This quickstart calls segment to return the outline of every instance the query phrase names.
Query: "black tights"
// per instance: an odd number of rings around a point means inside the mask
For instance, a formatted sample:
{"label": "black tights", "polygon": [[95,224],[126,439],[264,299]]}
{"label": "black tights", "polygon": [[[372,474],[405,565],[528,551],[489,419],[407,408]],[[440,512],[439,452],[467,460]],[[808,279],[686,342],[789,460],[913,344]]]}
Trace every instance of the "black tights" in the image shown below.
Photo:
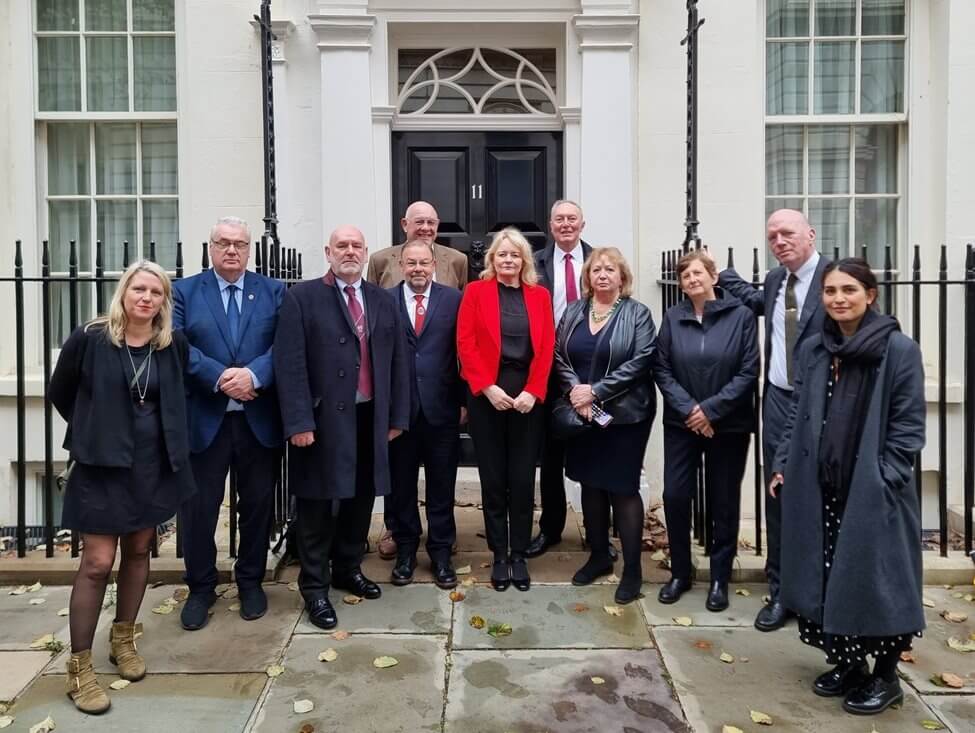
{"label": "black tights", "polygon": [[108,535],[84,534],[80,566],[75,577],[70,599],[69,614],[71,645],[72,652],[76,653],[91,649],[106,589],[114,563],[117,545],[121,545],[121,559],[117,577],[116,621],[134,622],[142,602],[148,578],[151,542],[155,535],[155,526],[122,536]]}
{"label": "black tights", "polygon": [[897,679],[896,671],[899,660],[899,652],[893,651],[877,655],[875,661],[873,671],[873,676],[881,678],[888,682],[892,682]]}
{"label": "black tights", "polygon": [[642,539],[644,524],[644,509],[642,499],[639,494],[629,495],[620,495],[582,484],[582,504],[587,537],[594,558],[608,558],[609,550],[609,509],[612,505],[613,520],[621,542],[624,562],[623,577],[642,577],[641,561]]}

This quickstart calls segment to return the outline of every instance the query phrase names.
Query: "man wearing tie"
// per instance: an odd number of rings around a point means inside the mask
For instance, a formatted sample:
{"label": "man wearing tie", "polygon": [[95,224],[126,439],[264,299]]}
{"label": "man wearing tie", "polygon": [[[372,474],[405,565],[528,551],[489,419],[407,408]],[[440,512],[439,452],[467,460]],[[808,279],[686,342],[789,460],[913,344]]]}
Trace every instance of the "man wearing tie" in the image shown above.
{"label": "man wearing tie", "polygon": [[397,302],[407,347],[407,362],[412,365],[410,422],[408,431],[389,444],[392,492],[386,518],[392,517],[397,556],[391,579],[394,586],[412,583],[421,533],[421,524],[417,501],[420,464],[424,466],[427,527],[426,549],[430,559],[434,582],[444,590],[456,587],[457,578],[449,557],[457,535],[453,511],[459,451],[459,424],[462,413],[462,389],[457,365],[456,321],[462,295],[459,290],[433,282],[434,257],[429,243],[418,239],[404,245],[401,251],[401,267],[404,281],[389,290]]}
{"label": "man wearing tie", "polygon": [[274,343],[274,366],[278,382],[284,433],[292,445],[289,455],[289,486],[297,501],[297,534],[301,567],[298,582],[312,624],[325,629],[335,628],[337,617],[327,595],[331,586],[371,600],[381,596],[380,587],[360,571],[375,496],[391,492],[386,444],[409,427],[410,397],[409,370],[397,303],[387,291],[361,279],[368,252],[363,234],[356,227],[344,226],[333,231],[324,252],[330,268],[323,278],[294,284],[285,297]]}
{"label": "man wearing tie", "polygon": [[209,252],[212,269],[174,283],[173,330],[182,330],[190,343],[187,405],[190,433],[191,465],[199,491],[181,507],[179,515],[189,596],[181,614],[181,623],[186,630],[197,630],[206,625],[217,585],[215,531],[230,466],[236,469],[240,540],[233,572],[239,591],[241,617],[249,621],[265,614],[268,602],[261,586],[265,570],[273,507],[273,493],[282,438],[272,362],[272,341],[285,288],[283,284],[246,269],[250,250],[250,235],[246,222],[231,216],[219,220],[210,231]]}
{"label": "man wearing tie", "polygon": [[[591,252],[591,247],[580,239],[585,223],[581,207],[573,201],[560,200],[553,204],[550,215],[550,232],[554,241],[534,255],[539,281],[551,294],[556,329],[567,306],[580,297],[580,276],[584,262]],[[557,439],[546,430],[543,441],[540,472],[540,485],[542,512],[539,521],[539,532],[530,543],[525,555],[530,558],[540,556],[551,546],[560,543],[566,520],[566,497],[564,481],[565,442]],[[557,395],[561,392],[553,368],[549,386],[549,395]],[[548,411],[558,401],[553,398],[545,402]]]}
{"label": "man wearing tie", "polygon": [[[780,265],[767,273],[761,293],[730,268],[719,274],[719,285],[746,304],[759,316],[765,315],[765,376],[763,390],[763,469],[765,487],[771,480],[773,458],[785,426],[792,397],[792,380],[797,368],[794,359],[802,342],[821,333],[824,311],[821,304],[822,274],[829,260],[820,256],[815,247],[816,232],[801,211],[782,209],[772,213],[767,222],[767,244]],[[769,603],[760,610],[754,625],[761,631],[772,631],[783,627],[790,613],[779,601],[781,537],[781,500],[765,493],[765,518],[767,538],[766,574],[769,584]]]}

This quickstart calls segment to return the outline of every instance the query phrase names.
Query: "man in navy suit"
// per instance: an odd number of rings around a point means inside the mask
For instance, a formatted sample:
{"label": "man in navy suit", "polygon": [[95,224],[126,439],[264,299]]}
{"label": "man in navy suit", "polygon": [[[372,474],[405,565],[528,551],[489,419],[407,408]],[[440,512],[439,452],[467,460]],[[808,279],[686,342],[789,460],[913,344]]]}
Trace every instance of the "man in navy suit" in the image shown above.
{"label": "man in navy suit", "polygon": [[186,630],[197,630],[206,625],[217,582],[215,532],[230,465],[236,470],[240,539],[234,573],[239,592],[241,617],[248,621],[263,616],[268,606],[262,587],[273,509],[273,490],[283,438],[274,381],[272,348],[279,309],[286,291],[283,284],[246,269],[250,250],[250,234],[246,221],[226,216],[212,227],[208,246],[212,269],[174,283],[174,330],[182,330],[190,344],[187,387],[187,401],[190,432],[191,464],[199,491],[180,508],[180,526],[189,595],[180,617]]}
{"label": "man in navy suit", "polygon": [[389,444],[389,455],[392,490],[388,514],[393,516],[393,534],[397,549],[396,563],[392,572],[392,584],[401,586],[412,583],[421,533],[421,524],[417,501],[420,463],[424,465],[427,530],[426,550],[430,558],[434,582],[443,589],[456,588],[457,578],[450,561],[451,549],[457,536],[453,510],[459,451],[459,423],[463,409],[456,350],[456,320],[461,298],[460,290],[433,282],[435,259],[431,244],[415,239],[402,247],[400,265],[404,281],[389,289],[398,304],[401,324],[406,336],[407,360],[411,365],[411,407],[408,431]]}
{"label": "man in navy suit", "polygon": [[[772,213],[767,224],[767,245],[781,265],[768,271],[761,293],[731,269],[720,272],[719,284],[765,319],[765,376],[763,390],[763,465],[765,486],[770,484],[774,456],[785,427],[793,392],[792,379],[797,368],[794,357],[803,341],[821,333],[824,310],[821,303],[822,273],[829,260],[820,256],[815,247],[816,233],[804,215],[796,210],[782,209]],[[765,513],[767,540],[766,573],[769,584],[770,602],[760,610],[754,625],[761,631],[772,631],[782,627],[791,615],[779,601],[781,537],[781,509],[779,499],[765,493]]]}

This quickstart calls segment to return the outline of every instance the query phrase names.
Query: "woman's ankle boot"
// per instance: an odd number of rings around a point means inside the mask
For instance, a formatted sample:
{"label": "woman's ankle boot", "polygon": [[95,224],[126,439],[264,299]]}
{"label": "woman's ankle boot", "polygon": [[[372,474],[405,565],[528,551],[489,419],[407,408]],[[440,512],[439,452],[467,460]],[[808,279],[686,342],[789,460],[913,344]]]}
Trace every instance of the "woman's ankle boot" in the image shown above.
{"label": "woman's ankle boot", "polygon": [[143,679],[146,674],[146,665],[144,659],[138,654],[135,639],[142,634],[142,624],[115,621],[112,626],[110,634],[110,662],[118,667],[120,676],[124,679],[133,682]]}
{"label": "woman's ankle boot", "polygon": [[84,713],[97,715],[103,713],[109,709],[111,704],[109,697],[99,684],[95,675],[91,658],[91,649],[76,653],[72,653],[67,662],[67,694],[74,702],[77,709]]}

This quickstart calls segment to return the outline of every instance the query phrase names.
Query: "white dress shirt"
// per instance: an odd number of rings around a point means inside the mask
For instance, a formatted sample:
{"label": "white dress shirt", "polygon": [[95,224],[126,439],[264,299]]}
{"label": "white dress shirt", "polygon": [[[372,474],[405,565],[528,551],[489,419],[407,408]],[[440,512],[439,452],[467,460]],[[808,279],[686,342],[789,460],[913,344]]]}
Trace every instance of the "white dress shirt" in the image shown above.
{"label": "white dress shirt", "polygon": [[578,280],[580,278],[584,260],[581,242],[577,242],[574,248],[568,254],[557,245],[554,246],[553,261],[554,289],[553,298],[553,308],[556,327],[558,325],[568,305],[566,296],[565,277],[565,259],[566,253],[572,257],[574,271],[577,279],[576,287],[578,296],[582,298],[581,286]]}
{"label": "white dress shirt", "polygon": [[[416,309],[417,303],[415,297],[417,294],[403,281],[402,286],[404,300],[411,323],[415,331],[416,319]],[[432,288],[432,280],[423,293],[423,306],[428,312],[430,295]]]}
{"label": "white dress shirt", "polygon": [[[230,289],[230,285],[236,285],[237,288],[234,294],[239,316],[243,316],[244,289],[244,285],[246,274],[245,270],[234,283],[229,282],[214,270],[214,275],[220,289],[221,299],[226,314],[229,305]],[[229,397],[226,411],[242,411],[244,408],[241,403]],[[261,383],[252,370],[244,366],[250,374],[254,390],[261,388]],[[214,392],[219,391],[219,382],[214,388]]]}
{"label": "white dress shirt", "polygon": [[[769,380],[774,386],[790,391],[794,388],[788,381],[786,360],[785,337],[785,295],[789,274],[787,270],[777,295],[771,319],[772,331],[772,341],[769,368]],[[820,259],[819,253],[814,251],[813,255],[805,262],[795,274],[797,279],[794,288],[798,311],[798,317],[800,321],[807,296]],[[819,297],[817,292],[813,297]]]}

